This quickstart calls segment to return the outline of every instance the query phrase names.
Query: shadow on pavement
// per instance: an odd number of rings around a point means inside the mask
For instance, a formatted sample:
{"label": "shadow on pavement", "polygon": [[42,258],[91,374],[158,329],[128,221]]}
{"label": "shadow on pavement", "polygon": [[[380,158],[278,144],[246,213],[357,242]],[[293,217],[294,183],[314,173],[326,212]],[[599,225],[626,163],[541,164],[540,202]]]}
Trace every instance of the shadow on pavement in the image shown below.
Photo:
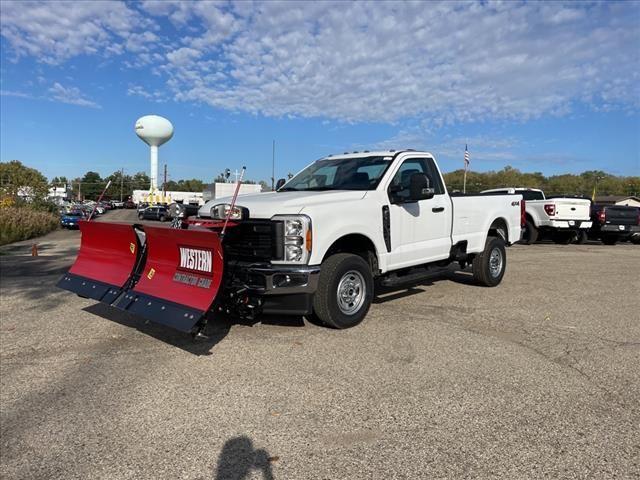
{"label": "shadow on pavement", "polygon": [[271,467],[271,463],[277,461],[278,457],[269,456],[268,452],[263,449],[255,449],[252,440],[245,436],[238,436],[230,439],[226,441],[219,456],[215,473],[214,480],[243,480],[249,478],[253,471],[258,471],[264,480],[272,480],[275,478]]}
{"label": "shadow on pavement", "polygon": [[206,338],[195,338],[190,334],[178,331],[146,320],[102,303],[97,303],[83,309],[84,311],[127,327],[135,329],[158,340],[169,344],[195,355],[211,355],[213,347],[223,340],[234,325],[254,326],[258,323],[265,325],[291,327],[303,327],[305,323],[302,317],[295,317],[264,315],[252,320],[236,318],[221,314],[214,318],[210,318],[204,333]]}

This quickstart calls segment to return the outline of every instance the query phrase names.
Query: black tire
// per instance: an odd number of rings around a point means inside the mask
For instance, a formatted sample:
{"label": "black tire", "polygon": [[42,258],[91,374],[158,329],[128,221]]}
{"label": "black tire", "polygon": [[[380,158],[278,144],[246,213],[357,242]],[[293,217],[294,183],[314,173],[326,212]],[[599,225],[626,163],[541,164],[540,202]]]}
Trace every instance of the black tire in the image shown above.
{"label": "black tire", "polygon": [[577,244],[582,244],[586,243],[588,236],[586,231],[582,230],[580,230],[577,234],[577,238],[575,242]]}
{"label": "black tire", "polygon": [[143,220],[144,219],[144,215],[142,214],[138,214],[138,216],[139,220]]}
{"label": "black tire", "polygon": [[601,238],[603,244],[608,245],[614,245],[617,243],[618,239],[615,235],[606,235]]}
{"label": "black tire", "polygon": [[528,245],[533,244],[537,241],[539,233],[537,229],[531,220],[527,220],[525,224],[524,235],[523,233],[522,243]]}
{"label": "black tire", "polygon": [[640,244],[640,235],[639,235],[635,234],[637,235],[632,235],[630,240],[633,244],[638,245]]}
{"label": "black tire", "polygon": [[[497,286],[501,281],[504,275],[506,268],[506,256],[505,243],[501,238],[489,237],[486,242],[483,252],[475,256],[472,266],[473,278],[477,284],[489,287]],[[501,260],[499,265],[496,264],[494,254]]]}
{"label": "black tire", "polygon": [[[356,255],[340,253],[331,256],[322,263],[320,277],[313,301],[313,312],[316,318],[329,327],[344,329],[356,326],[365,318],[373,299],[374,293],[374,285],[373,276],[369,265],[364,259]],[[356,300],[351,304],[346,300],[339,305],[338,292],[341,285],[345,290],[345,294],[355,295]],[[346,313],[343,309],[347,309],[351,307],[355,310]],[[349,288],[350,284],[356,288]]]}
{"label": "black tire", "polygon": [[165,222],[166,220],[166,216],[162,215],[159,217],[159,221],[161,222]]}

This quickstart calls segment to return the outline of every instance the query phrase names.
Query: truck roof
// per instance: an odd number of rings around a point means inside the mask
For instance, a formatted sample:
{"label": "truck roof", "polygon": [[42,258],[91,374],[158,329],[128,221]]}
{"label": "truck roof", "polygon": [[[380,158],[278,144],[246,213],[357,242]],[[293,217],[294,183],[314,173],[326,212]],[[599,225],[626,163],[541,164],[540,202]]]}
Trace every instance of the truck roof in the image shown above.
{"label": "truck roof", "polygon": [[509,193],[515,193],[519,191],[531,191],[542,192],[542,190],[540,189],[524,187],[501,187],[503,188],[499,188],[484,190],[480,193],[491,193],[495,192],[506,191]]}
{"label": "truck roof", "polygon": [[403,149],[399,150],[371,150],[373,151],[366,150],[362,151],[346,152],[342,154],[335,154],[327,155],[321,159],[344,159],[357,158],[366,156],[370,156],[375,157],[380,156],[384,157],[387,156],[391,157],[400,153],[408,153],[424,155],[429,157],[434,158],[430,152],[422,151],[418,151],[411,149]]}

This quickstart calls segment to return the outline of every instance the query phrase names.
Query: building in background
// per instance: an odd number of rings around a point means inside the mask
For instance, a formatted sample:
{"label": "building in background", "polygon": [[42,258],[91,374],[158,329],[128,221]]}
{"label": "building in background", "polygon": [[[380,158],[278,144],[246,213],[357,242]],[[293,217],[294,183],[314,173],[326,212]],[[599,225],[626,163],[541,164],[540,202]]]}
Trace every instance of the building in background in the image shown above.
{"label": "building in background", "polygon": [[[204,202],[214,199],[233,196],[236,187],[236,183],[227,183],[217,182],[208,185],[203,193]],[[243,183],[240,188],[239,195],[258,193],[262,192],[262,186],[259,184],[247,184]]]}
{"label": "building in background", "polygon": [[47,200],[51,201],[57,204],[61,204],[72,199],[72,189],[68,186],[61,187],[51,187],[48,189]]}
{"label": "building in background", "polygon": [[596,197],[595,203],[603,205],[620,205],[627,206],[640,207],[640,197],[634,196],[621,196],[611,195],[609,196],[604,196]]}

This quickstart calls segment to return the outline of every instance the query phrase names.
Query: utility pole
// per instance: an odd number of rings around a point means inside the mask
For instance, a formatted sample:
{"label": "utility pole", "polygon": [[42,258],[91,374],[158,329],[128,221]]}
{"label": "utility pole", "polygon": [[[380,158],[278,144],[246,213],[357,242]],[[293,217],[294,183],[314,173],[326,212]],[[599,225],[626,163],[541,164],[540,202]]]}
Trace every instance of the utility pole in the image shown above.
{"label": "utility pole", "polygon": [[272,182],[272,191],[276,190],[275,189],[275,140],[273,140],[272,145],[272,178],[271,176]]}
{"label": "utility pole", "polygon": [[125,169],[121,168],[121,172],[120,187],[120,202],[124,201],[123,200],[123,184],[124,170]]}
{"label": "utility pole", "polygon": [[79,181],[78,184],[78,201],[82,201],[81,188],[81,181]]}
{"label": "utility pole", "polygon": [[164,170],[163,189],[163,197],[166,197],[166,193],[167,175],[167,165],[165,162],[164,166]]}

